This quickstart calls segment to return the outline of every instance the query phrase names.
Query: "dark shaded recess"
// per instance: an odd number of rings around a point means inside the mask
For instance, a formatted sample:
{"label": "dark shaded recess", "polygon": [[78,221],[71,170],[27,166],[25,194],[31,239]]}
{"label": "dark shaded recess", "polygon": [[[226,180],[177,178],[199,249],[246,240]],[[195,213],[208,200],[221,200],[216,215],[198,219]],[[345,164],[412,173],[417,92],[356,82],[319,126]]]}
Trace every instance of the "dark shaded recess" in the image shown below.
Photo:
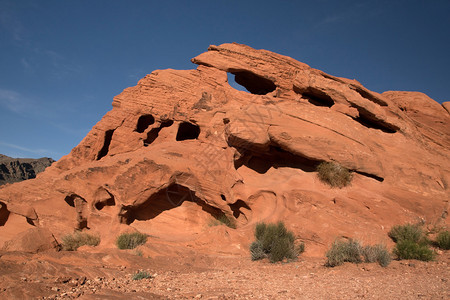
{"label": "dark shaded recess", "polygon": [[105,201],[100,201],[96,203],[94,205],[97,210],[101,210],[106,206],[115,206],[115,201],[114,196],[107,191],[107,192],[110,196],[110,198]]}
{"label": "dark shaded recess", "polygon": [[33,220],[27,217],[26,218],[27,223],[33,226],[37,226],[36,225]]}
{"label": "dark shaded recess", "polygon": [[65,202],[70,206],[75,208],[77,213],[76,222],[76,228],[79,229],[89,228],[87,225],[87,216],[85,215],[85,211],[87,203],[86,200],[75,194],[71,194],[71,195],[65,197]]}
{"label": "dark shaded recess", "polygon": [[367,177],[372,178],[380,182],[383,182],[384,180],[385,179],[376,175],[367,173],[365,172],[357,171],[355,170],[354,172]]}
{"label": "dark shaded recess", "polygon": [[235,168],[237,169],[243,165],[244,165],[260,174],[265,174],[271,167],[276,168],[287,167],[291,168],[300,169],[306,172],[312,172],[316,171],[316,168],[320,161],[313,160],[311,159],[296,155],[284,150],[277,146],[270,146],[269,151],[263,154],[254,152],[249,152],[245,153],[243,157],[235,162]]}
{"label": "dark shaded recess", "polygon": [[356,107],[359,113],[359,117],[353,119],[358,122],[365,127],[380,130],[387,133],[396,133],[399,128],[396,126],[375,118],[373,114],[364,109],[357,107]]}
{"label": "dark shaded recess", "polygon": [[165,120],[160,122],[160,126],[156,128],[152,128],[147,134],[147,138],[143,141],[145,147],[146,147],[155,141],[159,134],[159,133],[163,128],[172,126],[174,122],[173,120]]}
{"label": "dark shaded recess", "polygon": [[66,196],[64,200],[69,206],[74,207],[75,207],[75,205],[74,200],[76,196],[74,195],[69,195],[71,196]]}
{"label": "dark shaded recess", "polygon": [[179,124],[176,140],[179,141],[191,139],[197,139],[200,133],[200,127],[197,125],[187,122],[183,122]]}
{"label": "dark shaded recess", "polygon": [[294,92],[298,93],[310,103],[316,106],[327,107],[332,107],[335,103],[333,99],[324,92],[320,90],[312,88],[308,88],[306,91],[300,90],[294,86]]}
{"label": "dark shaded recess", "polygon": [[[10,172],[8,168],[7,168],[5,164],[0,164],[0,170],[1,172],[6,174],[10,174]],[[3,176],[1,173],[0,176]]]}
{"label": "dark shaded recess", "polygon": [[245,214],[239,209],[244,208],[250,210],[252,209],[244,202],[245,201],[239,200],[232,204],[229,204],[229,206],[233,212],[233,216],[236,218],[238,218],[242,213],[245,217]]}
{"label": "dark shaded recess", "polygon": [[143,133],[150,125],[154,124],[155,120],[153,116],[151,115],[143,115],[139,117],[135,131],[140,132],[138,133]]}
{"label": "dark shaded recess", "polygon": [[358,88],[354,88],[355,91],[357,92],[364,98],[381,106],[388,106],[388,104],[382,100],[374,96],[368,92],[362,89]]}
{"label": "dark shaded recess", "polygon": [[99,160],[108,154],[109,148],[112,138],[114,131],[115,130],[108,130],[105,132],[104,143],[102,148],[99,152],[97,156],[97,160]]}
{"label": "dark shaded recess", "polygon": [[166,188],[152,195],[142,204],[138,206],[129,208],[127,214],[127,224],[132,224],[135,220],[144,221],[153,219],[165,211],[181,206],[184,201],[188,201],[193,202],[200,206],[202,210],[208,213],[218,220],[224,213],[219,209],[211,206],[196,196],[190,189],[178,184],[173,184]]}
{"label": "dark shaded recess", "polygon": [[229,72],[235,76],[235,82],[241,85],[247,89],[250,93],[260,95],[265,95],[275,90],[276,86],[273,81],[255,74],[252,72],[244,70],[230,70]]}
{"label": "dark shaded recess", "polygon": [[10,212],[9,212],[5,203],[1,202],[0,203],[1,206],[0,211],[0,226],[4,226],[7,221],[9,217]]}
{"label": "dark shaded recess", "polygon": [[220,195],[222,200],[225,201],[226,201],[226,199],[225,195],[222,194]]}

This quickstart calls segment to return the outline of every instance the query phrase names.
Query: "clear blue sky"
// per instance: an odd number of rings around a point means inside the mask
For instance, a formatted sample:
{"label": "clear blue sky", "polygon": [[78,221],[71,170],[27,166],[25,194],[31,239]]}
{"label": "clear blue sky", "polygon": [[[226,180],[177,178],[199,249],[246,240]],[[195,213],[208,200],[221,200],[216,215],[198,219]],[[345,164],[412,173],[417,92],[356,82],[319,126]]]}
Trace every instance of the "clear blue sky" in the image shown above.
{"label": "clear blue sky", "polygon": [[357,79],[369,89],[379,92],[390,90],[408,90],[424,92],[439,102],[450,101],[450,1],[416,1],[412,0],[370,1],[361,0],[305,1],[215,1],[65,0],[0,0],[0,153],[15,157],[38,157],[47,156],[58,159],[76,146],[101,117],[112,108],[111,100],[125,88],[136,84],[138,80],[155,69],[195,69],[189,59],[207,50],[210,44],[237,42],[287,55],[333,75]]}

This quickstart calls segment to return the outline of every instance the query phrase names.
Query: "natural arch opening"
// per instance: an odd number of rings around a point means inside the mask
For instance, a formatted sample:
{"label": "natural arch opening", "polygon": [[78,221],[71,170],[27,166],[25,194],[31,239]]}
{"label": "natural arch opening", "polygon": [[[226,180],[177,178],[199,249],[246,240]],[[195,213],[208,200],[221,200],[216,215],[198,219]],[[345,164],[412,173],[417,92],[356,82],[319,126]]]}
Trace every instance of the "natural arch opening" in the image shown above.
{"label": "natural arch opening", "polygon": [[147,138],[143,141],[145,147],[146,147],[155,141],[156,139],[159,135],[159,133],[163,128],[172,126],[174,122],[173,120],[165,120],[160,122],[160,126],[156,128],[152,128],[147,134]]}
{"label": "natural arch opening", "polygon": [[151,196],[143,203],[137,206],[129,208],[127,214],[127,224],[132,224],[135,220],[142,221],[152,220],[164,212],[179,207],[186,201],[194,202],[196,204],[201,207],[201,209],[217,219],[223,214],[220,209],[210,206],[204,201],[197,197],[193,191],[186,187],[178,184],[173,184],[168,187],[159,191]]}
{"label": "natural arch opening", "polygon": [[[261,76],[257,75],[252,72],[245,70],[230,70],[229,72],[234,75],[234,81],[238,84],[242,86],[249,92],[253,94],[261,95],[265,95],[275,90],[276,86],[273,81],[270,80]],[[236,88],[235,84],[231,83],[229,84],[235,88]]]}
{"label": "natural arch opening", "polygon": [[5,203],[1,202],[0,203],[0,226],[4,226],[6,223],[9,217],[10,212],[9,212]]}

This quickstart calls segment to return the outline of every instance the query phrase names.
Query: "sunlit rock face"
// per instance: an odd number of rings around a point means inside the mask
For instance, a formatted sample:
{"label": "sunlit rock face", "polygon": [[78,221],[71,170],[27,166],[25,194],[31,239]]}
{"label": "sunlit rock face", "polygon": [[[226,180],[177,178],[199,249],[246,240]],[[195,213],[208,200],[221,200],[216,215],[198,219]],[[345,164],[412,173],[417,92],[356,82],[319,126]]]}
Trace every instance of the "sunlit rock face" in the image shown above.
{"label": "sunlit rock face", "polygon": [[[34,227],[45,227],[57,238],[76,229],[96,231],[103,238],[100,247],[113,247],[114,238],[122,231],[135,230],[148,234],[152,240],[151,247],[163,247],[167,253],[173,244],[189,246],[192,250],[214,253],[247,254],[255,223],[282,221],[306,244],[307,255],[321,255],[337,236],[356,238],[366,242],[389,243],[386,233],[393,224],[422,221],[428,224],[448,224],[450,169],[450,132],[449,113],[444,107],[419,92],[387,92],[380,94],[370,91],[356,81],[329,75],[288,57],[238,44],[225,44],[209,47],[208,51],[191,60],[199,66],[192,70],[156,70],[114,98],[113,107],[92,129],[77,147],[33,180],[6,186],[0,190],[0,244],[14,239],[17,234]],[[340,189],[330,187],[318,180],[316,166],[323,161],[336,162],[354,172],[351,185]],[[210,225],[224,217],[236,224],[236,229]],[[248,91],[234,89],[228,81],[228,74],[233,74],[236,82]]]}

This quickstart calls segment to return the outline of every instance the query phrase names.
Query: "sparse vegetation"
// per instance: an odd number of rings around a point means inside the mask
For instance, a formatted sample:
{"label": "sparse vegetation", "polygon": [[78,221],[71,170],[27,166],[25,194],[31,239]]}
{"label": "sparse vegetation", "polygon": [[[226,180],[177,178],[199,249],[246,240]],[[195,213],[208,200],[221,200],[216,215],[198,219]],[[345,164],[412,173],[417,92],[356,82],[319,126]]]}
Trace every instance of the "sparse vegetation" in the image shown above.
{"label": "sparse vegetation", "polygon": [[350,239],[351,240],[335,240],[330,248],[326,254],[327,259],[326,266],[331,267],[342,265],[345,262],[358,263],[362,262],[361,254],[362,250],[362,247],[358,241]]}
{"label": "sparse vegetation", "polygon": [[396,243],[403,240],[413,241],[411,242],[419,243],[423,241],[425,237],[424,233],[421,226],[417,224],[408,224],[410,223],[403,225],[397,225],[391,228],[392,229],[388,232],[388,236]]}
{"label": "sparse vegetation", "polygon": [[450,250],[450,233],[447,229],[446,231],[443,231],[438,234],[436,240],[438,247],[444,250]]}
{"label": "sparse vegetation", "polygon": [[429,248],[429,241],[426,236],[423,230],[421,225],[417,224],[408,224],[402,225],[396,225],[389,231],[388,235],[396,244],[393,250],[394,255],[400,260],[403,259],[413,259],[425,261],[429,261],[434,259],[435,254],[433,250]]}
{"label": "sparse vegetation", "polygon": [[349,170],[337,163],[333,162],[322,162],[317,166],[318,178],[323,182],[331,186],[332,187],[336,187],[341,188],[346,186],[350,184],[352,179],[352,174]]}
{"label": "sparse vegetation", "polygon": [[236,222],[232,219],[227,216],[228,215],[222,214],[216,219],[211,220],[211,221],[209,224],[209,226],[214,226],[225,225],[230,228],[235,229],[236,229]]}
{"label": "sparse vegetation", "polygon": [[148,278],[151,278],[151,276],[148,272],[144,271],[138,271],[137,273],[133,275],[132,280],[140,280]]}
{"label": "sparse vegetation", "polygon": [[65,235],[62,239],[62,246],[63,250],[71,251],[75,251],[81,246],[86,245],[93,246],[97,246],[100,242],[100,237],[95,235],[93,235],[83,232],[74,232],[76,233]]}
{"label": "sparse vegetation", "polygon": [[400,240],[396,245],[393,252],[398,259],[412,259],[425,261],[429,261],[433,260],[435,255],[434,251],[429,248],[427,244],[420,244],[410,240]]}
{"label": "sparse vegetation", "polygon": [[286,259],[291,260],[297,258],[300,253],[303,252],[305,247],[303,243],[296,247],[294,243],[295,238],[293,233],[287,230],[283,222],[275,224],[260,223],[256,225],[255,232],[255,236],[256,240],[250,246],[250,251],[252,260],[259,260],[264,258],[268,258],[270,262],[274,263]]}
{"label": "sparse vegetation", "polygon": [[371,246],[362,246],[359,241],[351,239],[347,240],[335,240],[330,248],[326,254],[327,259],[326,266],[333,267],[341,265],[345,262],[358,263],[364,262],[371,263],[375,262],[379,263],[383,267],[387,267],[391,261],[391,258],[389,252],[384,245],[379,244]]}
{"label": "sparse vegetation", "polygon": [[384,245],[378,244],[371,246],[366,246],[362,248],[362,254],[364,258],[364,262],[371,263],[377,262],[380,266],[385,267],[389,265],[391,261],[391,257],[389,252]]}
{"label": "sparse vegetation", "polygon": [[119,236],[116,241],[116,244],[119,249],[133,249],[140,245],[145,244],[147,240],[147,236],[144,234],[137,232],[133,232],[135,233],[124,233]]}

